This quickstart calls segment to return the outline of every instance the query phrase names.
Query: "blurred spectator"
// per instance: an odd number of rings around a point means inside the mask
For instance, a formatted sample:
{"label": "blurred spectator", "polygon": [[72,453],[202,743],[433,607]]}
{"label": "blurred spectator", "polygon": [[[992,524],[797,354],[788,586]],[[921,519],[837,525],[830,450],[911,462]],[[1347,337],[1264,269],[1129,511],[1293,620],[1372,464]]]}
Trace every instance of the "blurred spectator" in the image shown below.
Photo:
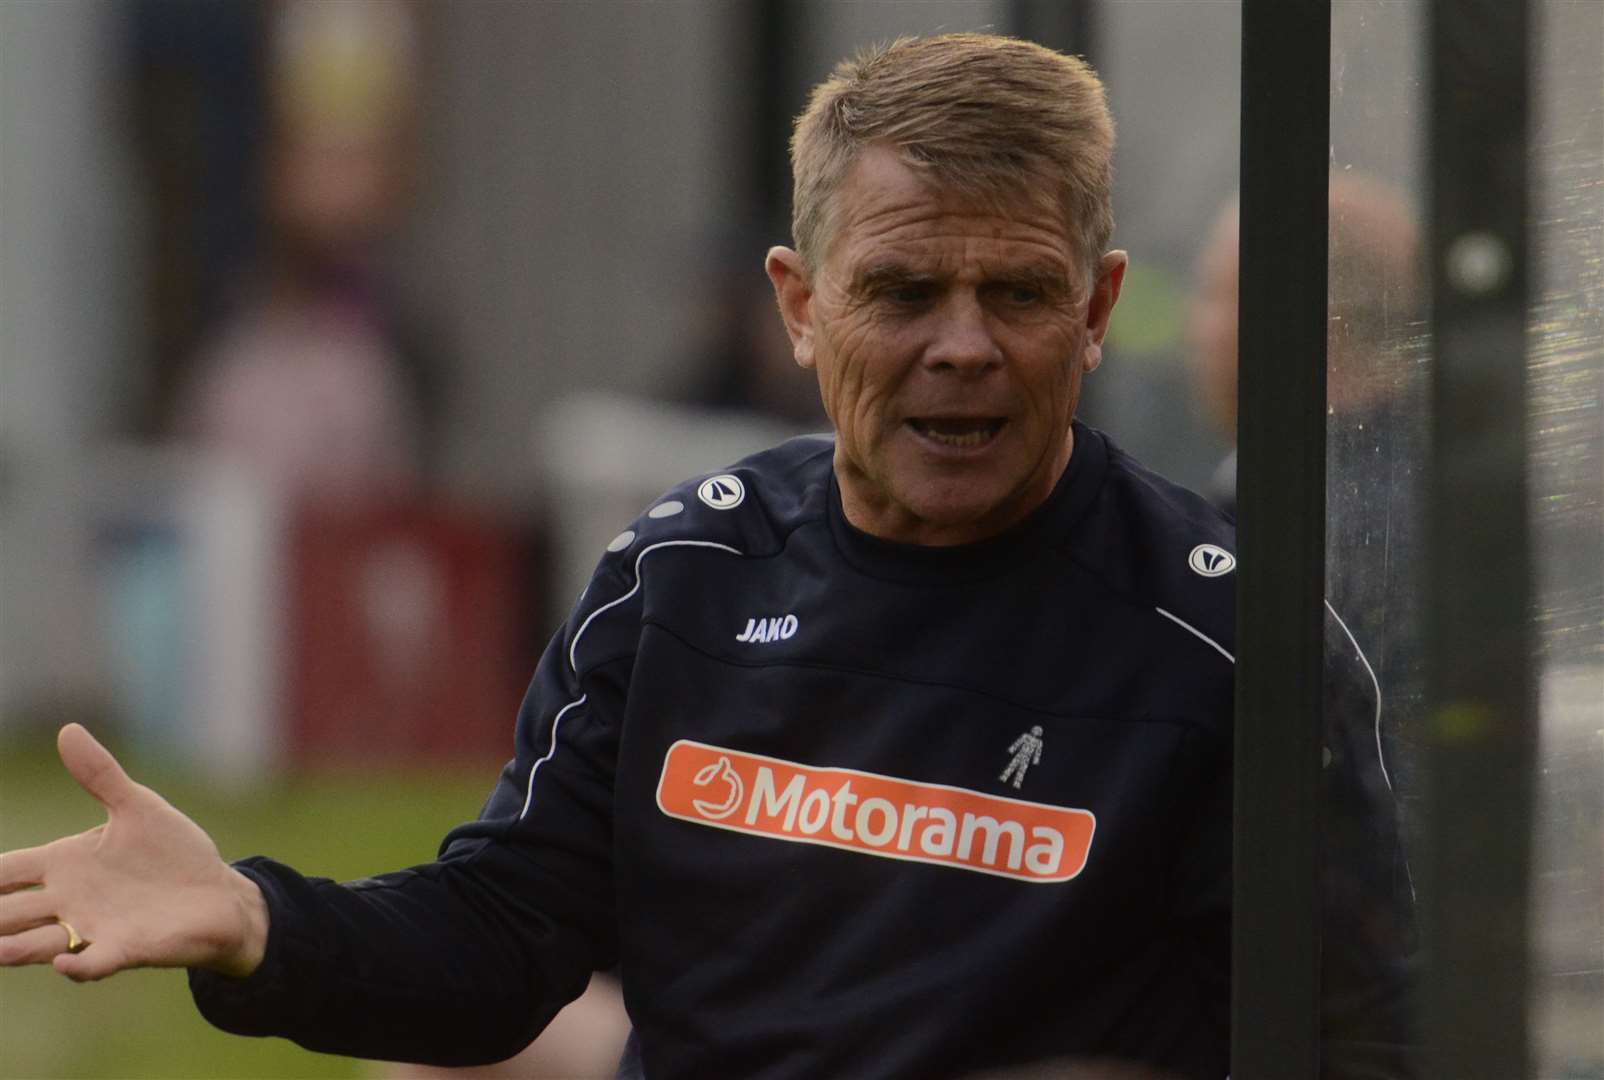
{"label": "blurred spectator", "polygon": [[[1413,213],[1399,192],[1371,177],[1345,171],[1330,178],[1327,370],[1327,594],[1373,663],[1393,705],[1413,701],[1420,691],[1416,594],[1418,590],[1421,472],[1425,460],[1426,406],[1423,277],[1418,264],[1418,231]],[[1238,209],[1235,199],[1223,209],[1198,260],[1196,289],[1188,317],[1189,356],[1200,403],[1222,434],[1236,444]],[[1218,467],[1205,494],[1229,513],[1236,514],[1235,450]]]}
{"label": "blurred spectator", "polygon": [[292,500],[347,503],[355,497],[399,495],[419,487],[437,401],[428,366],[408,343],[380,282],[380,252],[407,204],[418,58],[414,9],[399,2],[323,4],[294,0],[271,9],[269,60],[271,137],[265,160],[265,255],[238,285],[231,312],[199,350],[195,370],[179,399],[175,427],[179,435],[243,459]]}
{"label": "blurred spectator", "polygon": [[[1405,349],[1418,343],[1421,330],[1421,277],[1417,264],[1417,229],[1412,214],[1399,193],[1376,180],[1351,173],[1337,173],[1330,180],[1328,381],[1327,388],[1331,466],[1327,472],[1342,485],[1373,480],[1373,468],[1350,468],[1363,456],[1398,462],[1387,441],[1404,435],[1407,425],[1393,420],[1412,415],[1421,403],[1421,380]],[[1197,264],[1195,293],[1188,314],[1189,359],[1200,404],[1219,432],[1235,445],[1237,417],[1238,204],[1234,198],[1217,217]],[[1228,512],[1235,513],[1235,451],[1215,474],[1207,494]]]}
{"label": "blurred spectator", "polygon": [[[1326,598],[1365,655],[1377,689],[1375,735],[1401,815],[1407,847],[1419,824],[1412,804],[1419,798],[1409,746],[1424,695],[1419,600],[1422,472],[1426,458],[1423,293],[1415,218],[1401,194],[1380,181],[1352,173],[1333,173],[1330,179],[1327,369]],[[1220,213],[1198,262],[1196,288],[1188,319],[1190,358],[1199,402],[1234,446],[1237,421],[1238,206],[1234,200]],[[1353,825],[1328,798],[1326,841],[1328,868],[1379,840],[1339,826]],[[1236,514],[1235,450],[1219,466],[1206,494],[1229,513]],[[1352,889],[1345,903],[1355,912],[1367,909],[1379,886],[1332,875],[1327,887]],[[1328,712],[1333,708],[1328,674]]]}
{"label": "blurred spectator", "polygon": [[[1330,181],[1327,370],[1327,594],[1395,694],[1413,695],[1418,689],[1414,594],[1417,586],[1421,475],[1426,453],[1423,293],[1415,218],[1400,193],[1375,179],[1352,173],[1334,173]],[[1236,443],[1238,208],[1234,200],[1220,213],[1198,262],[1197,285],[1188,320],[1190,359],[1199,399],[1220,432]],[[1235,450],[1220,465],[1205,495],[1235,515]]]}

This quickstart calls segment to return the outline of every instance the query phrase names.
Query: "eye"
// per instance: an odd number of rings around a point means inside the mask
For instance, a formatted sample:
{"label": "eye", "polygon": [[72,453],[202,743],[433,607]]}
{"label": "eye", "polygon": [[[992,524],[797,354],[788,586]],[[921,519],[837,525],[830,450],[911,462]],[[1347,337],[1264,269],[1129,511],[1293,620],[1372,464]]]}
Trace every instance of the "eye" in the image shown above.
{"label": "eye", "polygon": [[925,282],[907,282],[888,287],[882,294],[895,304],[906,306],[917,306],[930,300],[934,291],[933,286]]}
{"label": "eye", "polygon": [[1000,290],[1001,296],[1008,304],[1018,307],[1030,307],[1041,303],[1044,298],[1044,291],[1037,286],[1023,283],[1014,283],[1002,286]]}

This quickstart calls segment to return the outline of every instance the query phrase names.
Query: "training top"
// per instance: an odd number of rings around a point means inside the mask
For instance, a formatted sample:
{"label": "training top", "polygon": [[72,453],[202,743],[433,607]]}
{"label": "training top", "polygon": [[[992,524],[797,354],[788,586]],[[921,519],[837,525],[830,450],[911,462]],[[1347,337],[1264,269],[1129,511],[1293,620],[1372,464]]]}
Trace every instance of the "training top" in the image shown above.
{"label": "training top", "polygon": [[1204,1080],[1228,1073],[1234,542],[1229,518],[1143,468],[1096,431],[1077,422],[1070,464],[1047,501],[1019,526],[979,544],[934,549],[887,542],[855,530],[842,513],[828,437],[802,437],[671,491],[613,540],[568,620],[542,657],[517,721],[516,749],[478,819],[449,833],[435,863],[341,886],[259,858],[238,865],[262,887],[272,919],[264,963],[246,980],[190,973],[202,1014],[229,1032],[283,1035],[317,1051],[453,1065],[493,1062],[518,1052],[597,970],[616,966],[634,1030],[620,1075],[653,1078],[944,1077],[1045,1059],[1133,1059]]}

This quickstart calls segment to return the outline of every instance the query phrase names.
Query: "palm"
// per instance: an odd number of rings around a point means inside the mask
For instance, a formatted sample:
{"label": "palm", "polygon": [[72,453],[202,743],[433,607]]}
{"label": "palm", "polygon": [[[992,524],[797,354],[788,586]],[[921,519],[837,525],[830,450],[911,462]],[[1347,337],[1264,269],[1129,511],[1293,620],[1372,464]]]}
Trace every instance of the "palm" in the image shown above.
{"label": "palm", "polygon": [[[242,974],[255,964],[251,947],[241,954],[245,907],[255,888],[223,862],[210,836],[153,791],[130,780],[115,760],[81,728],[69,725],[60,738],[61,756],[72,776],[106,807],[107,823],[46,845],[0,856],[0,964],[55,962],[57,969],[74,978],[99,978],[131,966],[203,966]],[[67,937],[55,920],[62,920],[93,944],[79,956],[62,953]]]}
{"label": "palm", "polygon": [[209,959],[179,913],[192,911],[186,892],[215,886],[222,862],[216,846],[202,830],[148,788],[140,788],[124,805],[110,809],[106,824],[58,842],[46,888],[76,901],[62,916],[77,926],[82,922],[84,934],[99,943],[122,952],[120,965],[186,966]]}

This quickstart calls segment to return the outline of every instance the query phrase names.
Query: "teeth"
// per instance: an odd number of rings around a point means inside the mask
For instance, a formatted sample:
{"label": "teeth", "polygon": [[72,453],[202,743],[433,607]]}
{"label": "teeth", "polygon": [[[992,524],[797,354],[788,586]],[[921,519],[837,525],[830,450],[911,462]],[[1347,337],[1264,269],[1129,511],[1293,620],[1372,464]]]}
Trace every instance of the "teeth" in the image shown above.
{"label": "teeth", "polygon": [[916,421],[913,425],[918,432],[933,441],[956,448],[972,448],[985,444],[994,436],[1001,425],[996,421],[976,422],[952,421],[944,423],[940,422]]}
{"label": "teeth", "polygon": [[957,447],[969,447],[978,446],[990,438],[990,430],[977,430],[961,433],[950,433],[938,431],[934,429],[927,429],[926,434],[931,438],[946,445]]}

